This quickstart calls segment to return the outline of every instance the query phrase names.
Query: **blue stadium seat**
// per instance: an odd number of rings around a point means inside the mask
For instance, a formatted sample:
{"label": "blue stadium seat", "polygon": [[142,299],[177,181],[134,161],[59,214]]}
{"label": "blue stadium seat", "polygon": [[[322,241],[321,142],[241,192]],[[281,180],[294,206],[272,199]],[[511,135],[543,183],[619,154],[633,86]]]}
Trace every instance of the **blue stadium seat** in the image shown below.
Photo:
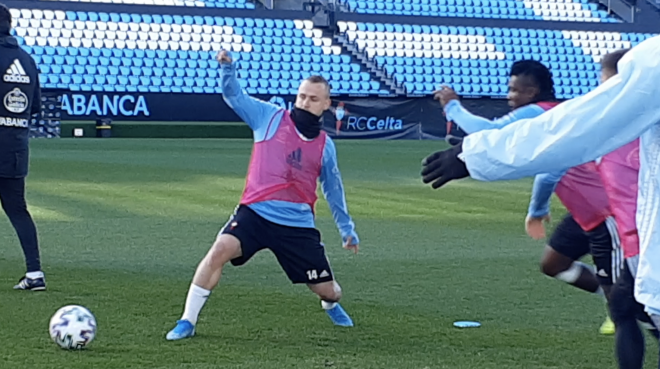
{"label": "blue stadium seat", "polygon": [[[496,94],[506,87],[508,69],[512,61],[522,58],[535,58],[549,64],[558,77],[558,87],[568,80],[576,88],[565,91],[567,96],[595,86],[599,69],[589,54],[561,32],[553,30],[399,24],[356,22],[356,29],[372,32],[396,32],[414,35],[409,41],[425,43],[423,48],[413,50],[417,57],[405,56],[413,53],[390,50],[372,60],[378,68],[398,83],[413,83],[405,86],[428,91],[430,85],[449,82],[470,93]],[[291,20],[191,15],[179,15],[69,11],[64,13],[67,21],[128,23],[132,30],[139,22],[155,28],[164,23],[191,26],[230,26],[234,34],[243,36],[243,51],[234,53],[239,72],[253,70],[259,72],[254,90],[270,91],[293,90],[294,86],[283,86],[284,73],[275,76],[272,72],[296,72],[295,78],[317,73],[328,77],[331,83],[338,82],[341,91],[363,91],[369,83],[369,91],[381,92],[381,85],[346,53],[334,55],[310,37]],[[73,88],[97,90],[103,85],[99,76],[124,76],[129,79],[115,81],[117,86],[132,86],[130,77],[147,78],[153,84],[154,78],[182,78],[180,86],[205,93],[218,87],[208,85],[208,79],[218,78],[218,64],[213,60],[216,53],[199,43],[160,42],[156,49],[144,40],[127,42],[125,47],[112,47],[113,43],[106,42],[104,47],[61,47],[58,41],[29,40],[25,48],[39,64],[47,84],[67,84],[64,75],[93,76],[93,80],[68,80]],[[523,19],[527,17],[539,18],[521,2],[505,0],[423,0],[419,3],[404,1],[377,0],[373,1],[349,1],[351,7],[377,14],[383,13],[424,16],[436,16],[444,11],[443,16],[495,17]],[[486,57],[469,59],[455,51],[443,58],[436,57],[439,50],[428,46],[429,36],[443,35],[443,43],[460,44],[461,52],[486,52]],[[199,0],[210,6],[223,6],[244,7],[242,0]],[[623,41],[639,42],[649,35],[621,33]],[[583,6],[591,11],[591,16],[600,19],[606,14],[585,2]],[[186,85],[184,78],[197,78],[197,85]],[[376,43],[383,41],[383,35],[395,39],[389,35],[377,34]],[[149,87],[160,87],[148,83],[142,88],[153,92]],[[476,42],[473,36],[484,36],[486,40]],[[447,36],[465,38],[447,40]],[[19,41],[25,45],[26,40],[19,36]],[[58,76],[56,82],[50,75]]]}

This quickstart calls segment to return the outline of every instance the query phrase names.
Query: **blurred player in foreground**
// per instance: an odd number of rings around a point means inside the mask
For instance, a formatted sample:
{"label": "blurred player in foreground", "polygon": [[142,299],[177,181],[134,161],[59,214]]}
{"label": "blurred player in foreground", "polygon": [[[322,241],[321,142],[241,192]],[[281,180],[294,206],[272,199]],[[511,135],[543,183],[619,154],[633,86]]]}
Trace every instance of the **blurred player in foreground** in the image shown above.
{"label": "blurred player in foreground", "polygon": [[[643,369],[645,345],[644,336],[638,322],[638,318],[646,325],[657,338],[659,332],[650,324],[649,317],[645,313],[642,305],[637,302],[634,297],[634,278],[637,268],[639,249],[639,238],[635,219],[637,208],[637,200],[639,169],[639,138],[604,156],[598,160],[598,168],[602,177],[616,221],[620,236],[625,258],[620,275],[610,293],[610,300],[609,305],[612,318],[616,327],[615,352],[620,369]],[[627,49],[618,51],[605,55],[601,61],[601,82],[603,83],[618,73],[617,63],[627,53]]]}
{"label": "blurred player in foreground", "polygon": [[635,223],[639,234],[639,260],[635,277],[634,296],[639,303],[643,304],[657,327],[660,322],[660,216],[660,117],[660,37],[656,36],[641,43],[630,50],[618,63],[618,74],[610,78],[592,92],[566,102],[536,118],[520,121],[499,130],[482,131],[466,137],[461,145],[432,154],[423,160],[422,178],[424,183],[432,183],[432,188],[439,188],[451,181],[470,176],[481,181],[511,180],[550,171],[559,171],[594,160],[632,142],[639,137],[640,166]]}
{"label": "blurred player in foreground", "polygon": [[[545,248],[541,261],[541,270],[544,274],[588,292],[603,296],[615,280],[621,260],[616,226],[610,212],[608,201],[601,179],[593,162],[558,174],[543,174],[536,177],[526,223],[528,234],[537,240],[545,237],[543,222],[550,220],[549,200],[554,191],[569,212],[556,229]],[[447,87],[435,92],[444,108],[446,116],[469,134],[484,130],[502,128],[519,120],[538,116],[557,105],[551,72],[542,63],[532,60],[524,60],[513,63],[510,74],[508,99],[512,112],[502,118],[491,120],[471,114],[462,107],[455,92]],[[604,334],[614,334],[614,326],[608,316],[599,331]],[[593,268],[578,260],[591,253],[599,273],[594,273]]]}
{"label": "blurred player in foreground", "polygon": [[327,81],[318,75],[310,77],[301,82],[293,111],[289,112],[274,105],[249,97],[243,92],[235,75],[235,66],[229,53],[223,50],[216,56],[222,68],[223,96],[226,102],[248,125],[253,131],[255,141],[248,171],[245,189],[239,206],[219,234],[215,242],[198,267],[188,293],[184,313],[174,329],[167,334],[167,340],[177,340],[193,336],[199,314],[214,287],[218,284],[224,265],[229,262],[236,266],[243,265],[260,250],[267,249],[272,251],[292,283],[304,283],[320,297],[322,306],[335,325],[351,327],[354,323],[338,303],[342,295],[340,287],[335,280],[321,240],[320,232],[315,228],[314,209],[317,198],[317,179],[321,183],[323,192],[342,237],[344,247],[357,253],[359,243],[354,224],[348,213],[342,181],[337,164],[335,145],[322,129],[321,116],[330,106],[330,87]]}

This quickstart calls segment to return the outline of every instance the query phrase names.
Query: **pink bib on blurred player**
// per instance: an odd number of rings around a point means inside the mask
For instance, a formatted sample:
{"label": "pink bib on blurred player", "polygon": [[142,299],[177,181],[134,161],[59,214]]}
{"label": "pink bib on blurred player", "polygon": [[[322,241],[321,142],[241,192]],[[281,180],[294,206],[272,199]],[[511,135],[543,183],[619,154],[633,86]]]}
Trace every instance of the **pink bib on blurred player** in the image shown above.
{"label": "pink bib on blurred player", "polygon": [[539,102],[535,104],[540,107],[546,111],[551,109],[555,107],[560,103],[556,102]]}
{"label": "pink bib on blurred player", "polygon": [[639,139],[630,143],[604,156],[598,166],[611,206],[616,222],[624,252],[625,259],[639,254],[639,239],[636,222],[639,170],[640,166],[639,149]]}
{"label": "pink bib on blurred player", "polygon": [[611,214],[608,198],[601,177],[594,162],[590,162],[570,169],[562,178],[555,191],[557,196],[583,230],[589,231],[595,228],[607,219]]}
{"label": "pink bib on blurred player", "polygon": [[[602,180],[595,164],[593,163],[586,163],[579,166],[569,169],[557,186],[555,192],[560,200],[583,230],[588,231],[594,229],[603,222],[611,215],[608,199]],[[536,104],[547,111],[558,105],[558,103],[552,102],[541,102]]]}
{"label": "pink bib on blurred player", "polygon": [[[308,204],[313,211],[317,196],[317,180],[321,172],[323,154],[327,136],[323,130],[318,137],[309,141],[303,139],[298,133],[289,113],[285,111],[282,116],[280,124],[272,138],[254,144],[247,176],[245,189],[240,204],[247,205],[264,201],[275,200]],[[268,131],[272,126],[274,121],[270,121]],[[280,115],[276,114],[273,119]]]}

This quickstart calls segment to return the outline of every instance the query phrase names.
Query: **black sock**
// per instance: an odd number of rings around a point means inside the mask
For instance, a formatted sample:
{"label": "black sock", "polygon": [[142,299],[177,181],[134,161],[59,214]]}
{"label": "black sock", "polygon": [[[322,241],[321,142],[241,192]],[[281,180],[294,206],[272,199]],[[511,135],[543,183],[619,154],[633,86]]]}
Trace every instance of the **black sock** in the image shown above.
{"label": "black sock", "polygon": [[620,277],[612,287],[609,295],[608,304],[611,318],[615,325],[615,352],[620,369],[643,369],[645,349],[645,342],[643,333],[638,321],[640,310],[643,314],[643,307],[635,300],[634,293],[634,278],[630,272],[626,263]]}
{"label": "black sock", "polygon": [[645,347],[645,342],[642,331],[635,318],[632,317],[615,322],[615,328],[616,354],[620,369],[643,369]]}

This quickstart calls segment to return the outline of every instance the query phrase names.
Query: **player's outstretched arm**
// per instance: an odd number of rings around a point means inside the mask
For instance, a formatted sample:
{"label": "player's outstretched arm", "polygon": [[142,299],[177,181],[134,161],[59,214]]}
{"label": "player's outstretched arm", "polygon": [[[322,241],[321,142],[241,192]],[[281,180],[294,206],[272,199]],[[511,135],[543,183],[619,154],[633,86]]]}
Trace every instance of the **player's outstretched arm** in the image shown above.
{"label": "player's outstretched arm", "polygon": [[443,107],[446,118],[456,124],[468,134],[484,130],[501,128],[514,122],[523,119],[533,118],[542,114],[545,110],[534,104],[521,107],[503,117],[493,120],[478,116],[471,113],[462,106],[455,91],[447,86],[442,86],[442,88],[434,92],[434,98],[439,101]]}
{"label": "player's outstretched arm", "polygon": [[557,185],[565,173],[555,174],[550,174],[549,173],[536,175],[534,182],[528,212],[525,222],[525,229],[529,236],[535,239],[540,239],[545,237],[545,229],[544,222],[550,222],[550,213],[551,197],[555,190]]}
{"label": "player's outstretched arm", "polygon": [[323,157],[323,162],[321,170],[320,178],[323,194],[327,201],[334,220],[339,230],[343,240],[344,248],[350,249],[357,253],[360,240],[355,230],[355,225],[348,212],[342,178],[337,163],[336,149],[333,141],[327,136]]}
{"label": "player's outstretched arm", "polygon": [[222,68],[222,80],[223,98],[228,105],[235,111],[238,116],[246,122],[251,129],[255,131],[266,128],[273,116],[280,108],[270,103],[253,98],[246,94],[241,87],[236,75],[236,66],[229,52],[225,50],[221,50],[216,57]]}
{"label": "player's outstretched arm", "polygon": [[528,212],[528,216],[536,218],[540,218],[549,214],[550,210],[551,197],[565,172],[562,172],[558,174],[554,174],[546,173],[537,175],[534,181]]}
{"label": "player's outstretched arm", "polygon": [[634,140],[660,121],[660,107],[657,100],[660,95],[660,35],[641,43],[625,55],[618,65],[619,73],[588,94],[563,103],[536,118],[519,121],[501,129],[478,132],[467,136],[463,142],[461,156],[472,178],[485,181],[515,179],[547,172],[559,171],[594,160]]}
{"label": "player's outstretched arm", "polygon": [[445,113],[448,121],[452,121],[462,128],[465,132],[469,134],[485,130],[498,129],[523,119],[533,118],[544,113],[543,109],[535,104],[529,105],[519,108],[508,114],[498,119],[492,120],[475,115],[465,109],[458,100],[453,100],[445,106]]}

